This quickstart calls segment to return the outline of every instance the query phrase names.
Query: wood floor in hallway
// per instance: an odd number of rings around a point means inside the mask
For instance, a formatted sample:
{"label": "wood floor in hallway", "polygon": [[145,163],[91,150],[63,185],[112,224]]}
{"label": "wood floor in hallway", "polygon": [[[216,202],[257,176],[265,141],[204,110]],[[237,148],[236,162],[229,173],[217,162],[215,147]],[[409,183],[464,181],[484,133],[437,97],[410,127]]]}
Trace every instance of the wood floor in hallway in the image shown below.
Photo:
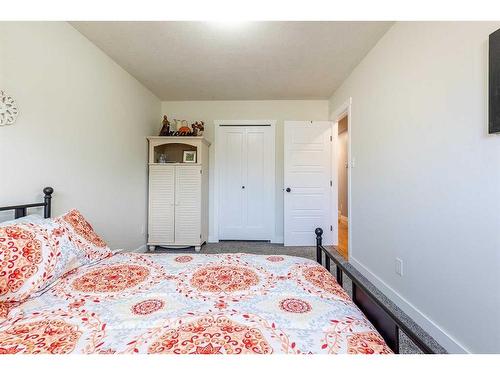
{"label": "wood floor in hallway", "polygon": [[339,236],[338,241],[337,251],[341,254],[344,259],[348,260],[348,223],[339,219],[338,222],[338,232]]}

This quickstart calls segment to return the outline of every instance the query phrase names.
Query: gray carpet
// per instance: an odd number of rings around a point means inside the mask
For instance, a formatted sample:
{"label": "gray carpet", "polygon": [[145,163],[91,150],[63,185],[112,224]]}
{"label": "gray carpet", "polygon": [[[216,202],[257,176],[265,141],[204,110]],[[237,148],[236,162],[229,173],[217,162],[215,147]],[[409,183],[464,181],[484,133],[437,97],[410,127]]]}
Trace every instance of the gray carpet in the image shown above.
{"label": "gray carpet", "polygon": [[[315,247],[285,247],[281,244],[274,244],[266,242],[254,241],[222,241],[218,243],[208,243],[202,246],[200,253],[207,254],[230,253],[248,253],[264,255],[287,255],[307,258],[314,260],[316,259],[315,251],[316,251]],[[157,246],[155,252],[194,253],[194,249],[193,247],[182,249],[165,249]]]}
{"label": "gray carpet", "polygon": [[[218,243],[208,243],[203,246],[200,253],[207,254],[230,253],[248,253],[264,255],[287,255],[301,257],[316,260],[316,247],[285,247],[281,244],[273,244],[265,242],[241,241],[223,241]],[[400,354],[423,354],[411,341],[404,333],[400,332]],[[194,253],[194,248],[178,249],[165,249],[157,247],[155,252]],[[344,288],[352,298],[352,284],[348,277],[344,276]],[[335,276],[335,269],[333,265],[331,271]]]}

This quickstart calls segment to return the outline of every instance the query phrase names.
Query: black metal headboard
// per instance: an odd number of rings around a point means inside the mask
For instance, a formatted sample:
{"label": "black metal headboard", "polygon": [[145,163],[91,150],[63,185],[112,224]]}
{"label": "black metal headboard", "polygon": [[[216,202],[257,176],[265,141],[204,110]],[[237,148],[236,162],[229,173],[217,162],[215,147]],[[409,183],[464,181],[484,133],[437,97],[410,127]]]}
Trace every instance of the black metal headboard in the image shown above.
{"label": "black metal headboard", "polygon": [[51,187],[46,187],[43,189],[44,197],[44,202],[38,203],[27,204],[17,205],[12,206],[0,207],[0,211],[5,211],[14,210],[16,219],[27,215],[27,209],[35,207],[44,207],[44,218],[49,218],[51,215],[51,200],[54,189]]}

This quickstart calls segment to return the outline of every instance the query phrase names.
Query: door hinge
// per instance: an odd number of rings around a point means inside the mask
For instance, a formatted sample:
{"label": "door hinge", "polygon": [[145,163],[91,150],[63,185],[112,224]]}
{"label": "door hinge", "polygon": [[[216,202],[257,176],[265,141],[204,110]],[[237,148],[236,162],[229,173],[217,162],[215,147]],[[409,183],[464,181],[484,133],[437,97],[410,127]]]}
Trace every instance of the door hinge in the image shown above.
{"label": "door hinge", "polygon": [[202,236],[200,233],[200,238],[201,240]]}
{"label": "door hinge", "polygon": [[331,143],[333,139],[331,135],[330,137],[330,141]]}
{"label": "door hinge", "polygon": [[330,182],[330,186],[333,186],[333,183],[331,179]]}
{"label": "door hinge", "polygon": [[202,174],[202,170],[200,168],[200,174]]}
{"label": "door hinge", "polygon": [[333,226],[331,224],[330,229],[330,231],[333,231]]}

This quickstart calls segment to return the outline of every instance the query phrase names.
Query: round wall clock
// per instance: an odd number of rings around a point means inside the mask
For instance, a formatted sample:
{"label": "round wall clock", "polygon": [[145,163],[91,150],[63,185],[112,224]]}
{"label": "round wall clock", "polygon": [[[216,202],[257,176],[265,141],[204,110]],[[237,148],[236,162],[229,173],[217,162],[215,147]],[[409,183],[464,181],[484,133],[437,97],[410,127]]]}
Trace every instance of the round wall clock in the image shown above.
{"label": "round wall clock", "polygon": [[5,125],[10,125],[15,122],[18,115],[18,109],[15,100],[11,96],[7,95],[4,91],[0,90],[0,126]]}

